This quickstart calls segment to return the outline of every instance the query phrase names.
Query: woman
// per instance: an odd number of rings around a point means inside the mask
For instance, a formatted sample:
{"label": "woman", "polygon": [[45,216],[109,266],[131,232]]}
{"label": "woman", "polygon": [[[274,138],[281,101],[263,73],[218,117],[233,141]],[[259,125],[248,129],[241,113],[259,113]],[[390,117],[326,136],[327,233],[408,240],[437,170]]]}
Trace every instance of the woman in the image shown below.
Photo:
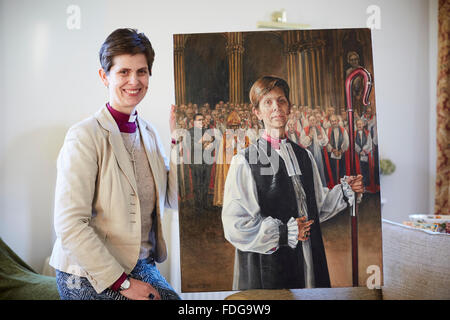
{"label": "woman", "polygon": [[285,126],[290,112],[289,87],[285,80],[277,77],[265,76],[255,82],[250,91],[250,99],[254,107],[253,111],[264,124],[264,133],[257,142],[233,157],[226,181],[222,217],[225,237],[236,249],[233,290],[252,289],[265,289],[331,287],[320,227],[320,222],[327,220],[347,207],[348,203],[352,204],[355,197],[354,192],[363,192],[362,176],[345,178],[331,190],[322,186],[320,175],[312,153],[286,138]]}
{"label": "woman", "polygon": [[[50,263],[56,270],[57,284],[62,299],[180,299],[176,293],[159,272],[154,263],[164,261],[168,255],[161,227],[161,219],[165,207],[177,207],[176,170],[169,170],[169,163],[166,159],[161,142],[154,128],[137,114],[136,108],[147,93],[154,57],[154,52],[150,42],[144,34],[132,29],[119,29],[111,33],[102,45],[100,52],[101,67],[99,74],[109,93],[109,102],[102,106],[94,115],[70,128],[67,134],[58,158],[54,221],[57,238]],[[172,105],[171,131],[174,127],[174,109]]]}

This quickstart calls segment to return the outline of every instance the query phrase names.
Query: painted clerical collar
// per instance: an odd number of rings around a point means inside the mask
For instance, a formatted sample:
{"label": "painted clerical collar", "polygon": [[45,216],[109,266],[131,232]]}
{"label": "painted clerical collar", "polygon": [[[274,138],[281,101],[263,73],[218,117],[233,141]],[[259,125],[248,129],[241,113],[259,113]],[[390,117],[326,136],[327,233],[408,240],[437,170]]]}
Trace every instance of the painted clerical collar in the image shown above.
{"label": "painted clerical collar", "polygon": [[[289,176],[302,175],[297,158],[293,149],[292,145],[288,143],[286,138],[281,139],[273,138],[268,135],[264,132],[261,137],[265,140],[270,143],[271,146],[278,154],[283,160],[286,167],[287,172]],[[269,161],[272,163],[273,157],[268,157]],[[272,167],[277,167],[277,165],[272,164]]]}
{"label": "painted clerical collar", "polygon": [[112,108],[108,102],[106,105],[109,111],[118,125],[120,132],[131,133],[137,132],[136,131],[137,127],[136,122],[137,115],[137,111],[132,115],[126,114],[116,110]]}
{"label": "painted clerical collar", "polygon": [[266,131],[264,131],[261,137],[271,144],[271,147],[276,150],[280,149],[280,144],[286,143],[286,137],[282,138],[283,139],[275,138],[274,138],[268,135]]}

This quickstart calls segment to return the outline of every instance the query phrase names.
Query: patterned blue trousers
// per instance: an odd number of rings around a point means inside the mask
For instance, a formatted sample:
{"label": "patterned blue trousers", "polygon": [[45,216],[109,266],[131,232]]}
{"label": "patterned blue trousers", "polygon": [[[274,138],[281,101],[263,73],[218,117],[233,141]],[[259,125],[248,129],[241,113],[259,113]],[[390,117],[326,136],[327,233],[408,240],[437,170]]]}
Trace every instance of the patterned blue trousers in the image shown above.
{"label": "patterned blue trousers", "polygon": [[[59,293],[62,300],[129,300],[118,291],[114,291],[108,288],[102,292],[98,294],[87,279],[84,277],[80,277],[57,270],[56,271],[56,280]],[[135,267],[129,276],[132,278],[143,281],[152,285],[159,293],[162,300],[180,300],[180,298],[176,292],[160,273],[155,264],[153,263],[149,263],[144,259],[138,261]]]}

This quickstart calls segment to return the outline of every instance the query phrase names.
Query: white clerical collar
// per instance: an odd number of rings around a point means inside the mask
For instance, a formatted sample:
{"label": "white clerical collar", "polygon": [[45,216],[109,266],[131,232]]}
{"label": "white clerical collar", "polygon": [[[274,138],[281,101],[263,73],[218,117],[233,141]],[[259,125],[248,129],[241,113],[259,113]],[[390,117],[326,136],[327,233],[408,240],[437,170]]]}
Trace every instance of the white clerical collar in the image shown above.
{"label": "white clerical collar", "polygon": [[135,122],[135,121],[137,117],[137,112],[135,112],[135,113],[129,116],[128,122]]}
{"label": "white clerical collar", "polygon": [[284,160],[288,174],[290,177],[296,175],[302,175],[296,156],[290,143],[287,143],[287,139],[282,139],[280,144],[280,148],[278,150],[276,149],[277,152],[281,157]]}

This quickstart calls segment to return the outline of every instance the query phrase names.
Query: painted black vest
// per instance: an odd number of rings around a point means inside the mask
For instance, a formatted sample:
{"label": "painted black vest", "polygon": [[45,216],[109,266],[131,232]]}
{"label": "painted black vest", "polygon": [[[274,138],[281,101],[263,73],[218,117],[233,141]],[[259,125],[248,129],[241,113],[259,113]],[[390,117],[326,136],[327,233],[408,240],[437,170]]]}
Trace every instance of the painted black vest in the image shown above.
{"label": "painted black vest", "polygon": [[[275,150],[271,149],[270,145],[265,139],[259,139],[257,143],[244,150],[246,159],[249,163],[256,186],[262,217],[272,216],[286,224],[291,217],[298,218],[297,201],[292,181],[287,172],[284,162]],[[303,254],[301,241],[299,241],[295,249],[280,241],[280,248],[272,254],[262,254],[237,250],[237,257],[239,261],[239,277],[238,290],[250,289],[301,288],[305,287]],[[315,196],[312,165],[311,161],[306,150],[294,143],[288,140],[292,147],[297,158],[302,173],[301,180],[306,195],[308,212],[308,218],[315,221],[311,227],[311,241],[315,280],[315,287],[330,287],[330,282],[325,253],[321,232]],[[275,156],[279,162],[278,171],[272,175],[261,175],[261,168],[270,167],[270,163],[264,164],[258,159],[257,163],[251,163],[250,152],[261,152],[261,148],[265,148],[269,156]]]}
{"label": "painted black vest", "polygon": [[361,151],[365,145],[366,145],[368,137],[367,138],[367,134],[365,130],[363,130],[362,133],[362,140],[358,130],[357,132],[356,130],[356,139],[355,143],[361,148]]}
{"label": "painted black vest", "polygon": [[338,129],[338,140],[337,145],[335,139],[334,129],[332,128],[330,136],[329,142],[333,148],[340,150],[342,150],[342,146],[344,138],[340,126]]}

